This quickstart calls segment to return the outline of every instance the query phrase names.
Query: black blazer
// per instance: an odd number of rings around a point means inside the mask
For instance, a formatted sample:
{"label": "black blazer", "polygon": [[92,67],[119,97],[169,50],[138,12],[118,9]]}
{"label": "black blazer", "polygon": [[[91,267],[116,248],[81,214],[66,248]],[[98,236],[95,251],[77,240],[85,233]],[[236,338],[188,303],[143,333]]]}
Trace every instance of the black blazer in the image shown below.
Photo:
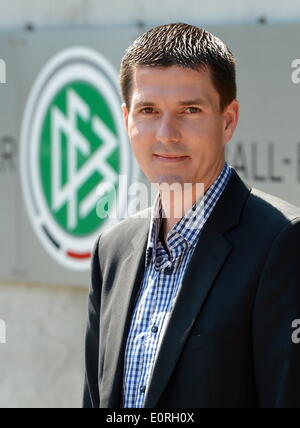
{"label": "black blazer", "polygon": [[[225,407],[234,408],[257,407],[300,407],[300,345],[292,342],[292,321],[300,318],[300,209],[284,201],[255,189],[249,188],[234,170],[230,180],[203,229],[187,270],[154,368],[145,400],[145,408],[184,408]],[[92,265],[92,281],[89,299],[89,310],[86,340],[86,375],[84,397],[84,407],[101,407],[106,408],[121,407],[124,357],[124,352],[135,298],[142,281],[145,258],[145,252],[150,221],[150,208],[140,213],[149,215],[146,219],[136,215],[125,220],[102,233],[96,243]]]}

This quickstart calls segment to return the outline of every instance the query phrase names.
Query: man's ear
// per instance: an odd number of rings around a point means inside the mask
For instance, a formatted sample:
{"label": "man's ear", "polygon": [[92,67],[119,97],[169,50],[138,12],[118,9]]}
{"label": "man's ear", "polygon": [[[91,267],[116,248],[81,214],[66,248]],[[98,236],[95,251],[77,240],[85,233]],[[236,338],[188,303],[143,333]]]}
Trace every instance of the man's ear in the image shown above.
{"label": "man's ear", "polygon": [[231,140],[237,125],[239,116],[239,101],[235,99],[227,106],[226,106],[223,114],[224,120],[224,126],[223,130],[224,136],[224,144]]}
{"label": "man's ear", "polygon": [[129,114],[128,109],[125,103],[124,102],[121,106],[123,115],[123,120],[125,128],[128,134],[128,116]]}

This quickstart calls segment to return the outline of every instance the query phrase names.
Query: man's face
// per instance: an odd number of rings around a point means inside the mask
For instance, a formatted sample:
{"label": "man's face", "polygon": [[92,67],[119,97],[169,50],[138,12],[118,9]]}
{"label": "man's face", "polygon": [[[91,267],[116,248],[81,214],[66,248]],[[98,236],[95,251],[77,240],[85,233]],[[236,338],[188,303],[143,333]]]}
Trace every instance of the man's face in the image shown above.
{"label": "man's face", "polygon": [[238,115],[238,101],[234,100],[221,114],[219,95],[214,87],[208,70],[194,70],[177,66],[161,67],[151,67],[137,66],[134,72],[132,83],[131,104],[129,108],[122,106],[125,125],[131,142],[133,151],[140,166],[147,178],[153,183],[204,183],[206,188],[210,186],[220,172],[224,164],[224,146],[231,138],[237,123]]}

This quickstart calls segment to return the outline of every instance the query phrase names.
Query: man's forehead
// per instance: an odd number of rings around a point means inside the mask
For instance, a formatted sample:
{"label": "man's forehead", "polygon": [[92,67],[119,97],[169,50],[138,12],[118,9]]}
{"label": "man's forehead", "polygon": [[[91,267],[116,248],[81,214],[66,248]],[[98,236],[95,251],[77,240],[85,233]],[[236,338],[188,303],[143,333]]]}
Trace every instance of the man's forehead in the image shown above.
{"label": "man's forehead", "polygon": [[132,97],[136,103],[146,100],[154,102],[165,97],[175,98],[180,103],[190,104],[189,101],[198,100],[197,104],[204,104],[208,102],[213,98],[218,95],[211,82],[210,75],[207,71],[195,70],[178,66],[158,67],[137,66],[134,71],[132,82]]}
{"label": "man's forehead", "polygon": [[147,66],[137,65],[133,70],[133,75],[132,77],[134,82],[147,82],[153,80],[167,79],[168,81],[173,78],[176,79],[180,79],[182,82],[192,80],[210,80],[210,71],[206,68],[204,69],[200,68],[194,69],[180,66],[176,65],[166,66]]}

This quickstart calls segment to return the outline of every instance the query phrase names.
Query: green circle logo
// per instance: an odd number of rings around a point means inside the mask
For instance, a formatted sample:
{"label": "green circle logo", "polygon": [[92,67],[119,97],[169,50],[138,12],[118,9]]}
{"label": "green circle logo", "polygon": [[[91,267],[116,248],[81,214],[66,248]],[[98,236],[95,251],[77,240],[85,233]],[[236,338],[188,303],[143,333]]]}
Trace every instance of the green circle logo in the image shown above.
{"label": "green circle logo", "polygon": [[77,270],[87,270],[90,265],[91,250],[97,236],[103,227],[117,221],[97,216],[96,208],[99,197],[97,189],[101,183],[109,183],[113,189],[106,198],[111,198],[109,206],[113,207],[118,195],[118,175],[127,175],[129,183],[134,180],[133,175],[137,173],[133,165],[129,143],[123,125],[118,92],[117,75],[108,61],[96,52],[86,48],[70,48],[58,54],[45,66],[33,87],[26,106],[21,133],[21,160],[22,182],[26,205],[34,228],[46,250],[60,263],[69,268]]}

